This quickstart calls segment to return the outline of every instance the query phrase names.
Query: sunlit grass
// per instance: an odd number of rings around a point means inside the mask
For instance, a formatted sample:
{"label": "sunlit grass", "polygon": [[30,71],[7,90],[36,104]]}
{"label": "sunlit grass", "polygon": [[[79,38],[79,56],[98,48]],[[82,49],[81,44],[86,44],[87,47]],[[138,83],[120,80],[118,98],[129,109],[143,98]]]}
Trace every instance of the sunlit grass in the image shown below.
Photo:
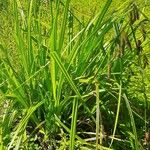
{"label": "sunlit grass", "polygon": [[112,6],[113,2],[110,0],[106,1],[101,8],[96,10],[94,15],[84,19],[76,13],[69,0],[63,2],[58,0],[44,3],[33,0],[26,2],[27,1],[12,0],[8,4],[10,20],[4,17],[4,21],[12,23],[6,28],[11,32],[9,36],[4,38],[8,32],[5,28],[3,32],[0,45],[1,56],[0,54],[0,107],[2,108],[0,112],[0,137],[1,149],[58,149],[62,150],[87,149],[102,149],[106,150],[113,149],[141,149],[148,147],[149,141],[144,141],[144,135],[149,133],[149,89],[147,76],[148,58],[147,52],[149,40],[149,33],[147,28],[150,21],[147,15],[142,12],[142,6],[138,7],[137,3],[122,3],[117,11],[112,11]]}

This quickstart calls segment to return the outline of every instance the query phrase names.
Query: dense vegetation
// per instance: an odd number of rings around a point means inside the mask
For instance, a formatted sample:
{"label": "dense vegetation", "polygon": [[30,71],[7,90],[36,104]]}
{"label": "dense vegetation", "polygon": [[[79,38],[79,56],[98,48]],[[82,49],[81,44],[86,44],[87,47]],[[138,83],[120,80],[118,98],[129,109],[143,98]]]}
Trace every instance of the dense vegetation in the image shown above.
{"label": "dense vegetation", "polygon": [[80,1],[71,0],[32,0],[28,1],[10,0],[0,1],[0,96],[0,150],[58,150],[99,150],[121,150],[137,150],[150,149],[150,81],[149,62],[150,54],[149,50],[150,46],[150,21],[148,9],[149,1],[139,2],[124,1],[119,0],[116,8],[116,1],[106,0],[99,5],[98,1],[83,1],[82,6]]}

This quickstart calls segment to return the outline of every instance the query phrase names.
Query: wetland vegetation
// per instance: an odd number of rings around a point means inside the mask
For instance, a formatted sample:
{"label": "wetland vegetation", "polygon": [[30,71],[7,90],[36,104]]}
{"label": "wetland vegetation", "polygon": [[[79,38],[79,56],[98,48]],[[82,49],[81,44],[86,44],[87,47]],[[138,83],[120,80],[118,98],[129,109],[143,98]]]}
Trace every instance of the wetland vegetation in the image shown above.
{"label": "wetland vegetation", "polygon": [[150,53],[150,14],[149,9],[150,5],[150,1],[112,0],[55,0],[0,0],[0,150],[96,150],[139,150],[150,149],[150,67],[149,63]]}

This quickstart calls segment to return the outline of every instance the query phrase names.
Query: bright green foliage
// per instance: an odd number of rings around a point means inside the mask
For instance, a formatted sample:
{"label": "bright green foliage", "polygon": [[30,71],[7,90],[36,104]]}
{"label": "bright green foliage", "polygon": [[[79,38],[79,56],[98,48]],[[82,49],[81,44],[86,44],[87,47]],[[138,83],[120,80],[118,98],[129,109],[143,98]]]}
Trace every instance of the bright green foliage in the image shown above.
{"label": "bright green foliage", "polygon": [[[5,3],[0,2],[0,17],[2,18],[0,22],[0,52],[0,149],[31,150],[35,149],[40,150],[56,149],[61,150],[74,150],[79,149],[84,150],[97,150],[126,149],[139,150],[148,148],[150,144],[150,140],[144,139],[144,135],[150,134],[149,117],[150,108],[149,105],[150,98],[149,73],[149,63],[148,59],[150,56],[148,51],[150,47],[149,28],[150,20],[147,14],[146,0],[144,6],[130,1],[121,2],[118,8],[113,9],[114,1],[108,0],[95,10],[92,15],[78,14],[73,0],[46,0],[32,0],[28,1],[14,0],[7,0]],[[90,0],[86,2],[89,4]]]}

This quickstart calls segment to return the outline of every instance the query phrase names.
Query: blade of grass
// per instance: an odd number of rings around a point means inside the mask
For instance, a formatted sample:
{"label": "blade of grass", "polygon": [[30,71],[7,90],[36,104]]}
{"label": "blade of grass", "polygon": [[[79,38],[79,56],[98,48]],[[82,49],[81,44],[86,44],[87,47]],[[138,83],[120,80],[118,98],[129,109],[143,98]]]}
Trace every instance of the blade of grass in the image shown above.
{"label": "blade of grass", "polygon": [[43,101],[42,101],[38,103],[34,106],[30,107],[27,111],[27,113],[22,119],[16,128],[16,131],[15,131],[11,141],[8,147],[8,150],[10,150],[11,149],[13,144],[14,144],[15,140],[17,137],[17,136],[19,133],[24,131],[26,126],[29,119],[36,109],[42,105],[43,103]]}
{"label": "blade of grass", "polygon": [[103,9],[102,10],[97,22],[95,26],[95,29],[99,28],[100,24],[101,26],[102,20],[103,20],[106,13],[107,13],[110,6],[112,2],[112,0],[107,0],[107,1]]}
{"label": "blade of grass", "polygon": [[99,80],[95,79],[96,94],[96,150],[100,149],[99,148],[98,144],[99,146],[99,133],[100,135],[100,144],[102,144],[101,138],[100,127],[100,117],[101,119],[100,115],[101,117],[100,113],[99,100],[99,86],[98,81]]}
{"label": "blade of grass", "polygon": [[57,34],[58,26],[57,28],[58,22],[59,7],[60,3],[59,0],[56,1],[56,6],[55,10],[56,9],[55,13],[55,17],[53,18],[52,25],[52,32],[50,38],[50,43],[49,48],[50,46],[50,53],[51,51],[50,56],[51,61],[50,66],[51,80],[52,84],[53,98],[55,102],[55,106],[58,106],[59,104],[59,102],[57,98],[56,87],[57,87],[56,84],[56,67],[54,58],[51,56],[51,53],[57,50],[57,46],[56,48],[57,42],[56,43],[57,38]]}
{"label": "blade of grass", "polygon": [[139,148],[139,146],[138,142],[139,144],[137,134],[136,127],[133,115],[131,107],[128,99],[126,95],[127,94],[123,94],[123,97],[125,101],[127,109],[128,109],[129,114],[131,121],[132,128],[134,136],[134,143],[135,141],[134,145],[136,150],[140,149]]}
{"label": "blade of grass", "polygon": [[81,100],[81,95],[79,91],[78,90],[78,89],[72,80],[70,76],[65,68],[61,62],[61,61],[58,56],[56,52],[51,52],[51,54],[52,58],[56,61],[61,70],[68,81],[68,82],[74,91]]}
{"label": "blade of grass", "polygon": [[33,66],[34,58],[33,54],[34,55],[32,47],[31,38],[31,28],[32,22],[31,24],[32,12],[33,4],[33,0],[31,0],[29,3],[29,7],[28,5],[29,8],[28,15],[27,19],[28,17],[27,24],[27,37],[28,51],[27,57],[28,59],[28,73],[31,74],[32,72]]}
{"label": "blade of grass", "polygon": [[122,88],[122,84],[120,80],[120,85],[118,85],[119,87],[119,94],[117,108],[116,117],[113,131],[112,139],[109,147],[111,147],[113,143],[113,139],[114,140],[117,127],[119,117],[120,109],[121,102]]}
{"label": "blade of grass", "polygon": [[70,143],[70,150],[74,150],[75,148],[75,141],[76,129],[77,119],[78,105],[78,99],[76,98],[74,98],[73,103],[72,118],[71,124],[71,128]]}
{"label": "blade of grass", "polygon": [[65,6],[64,10],[65,9],[64,11],[63,22],[62,22],[60,35],[59,42],[59,49],[58,47],[59,53],[61,51],[64,41],[65,37],[64,39],[66,28],[68,14],[69,4],[71,0],[66,0]]}

